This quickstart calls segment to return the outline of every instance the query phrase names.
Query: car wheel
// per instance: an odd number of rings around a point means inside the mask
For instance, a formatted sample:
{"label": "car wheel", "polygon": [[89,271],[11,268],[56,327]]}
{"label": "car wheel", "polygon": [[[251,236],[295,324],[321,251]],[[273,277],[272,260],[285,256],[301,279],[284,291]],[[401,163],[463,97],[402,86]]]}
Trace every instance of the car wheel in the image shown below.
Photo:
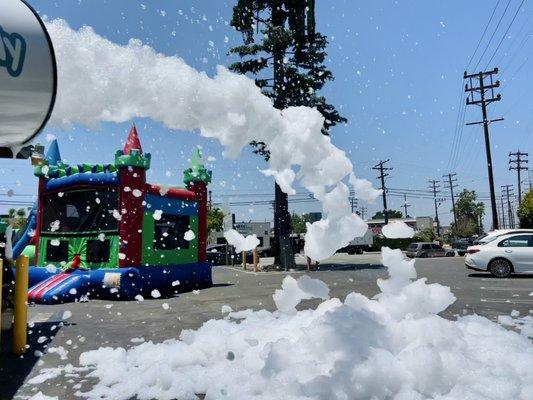
{"label": "car wheel", "polygon": [[428,254],[426,253],[421,253],[419,256],[419,258],[428,258]]}
{"label": "car wheel", "polygon": [[512,270],[512,265],[508,260],[502,259],[496,259],[491,262],[489,266],[489,270],[491,274],[495,277],[499,278],[503,278],[507,277],[511,274]]}
{"label": "car wheel", "polygon": [[356,249],[355,253],[359,255],[363,254],[363,250],[361,249]]}
{"label": "car wheel", "polygon": [[454,257],[455,255],[456,254],[452,252],[448,252],[447,254],[446,252],[446,257]]}
{"label": "car wheel", "polygon": [[349,255],[353,255],[357,252],[354,250],[348,250],[347,253]]}

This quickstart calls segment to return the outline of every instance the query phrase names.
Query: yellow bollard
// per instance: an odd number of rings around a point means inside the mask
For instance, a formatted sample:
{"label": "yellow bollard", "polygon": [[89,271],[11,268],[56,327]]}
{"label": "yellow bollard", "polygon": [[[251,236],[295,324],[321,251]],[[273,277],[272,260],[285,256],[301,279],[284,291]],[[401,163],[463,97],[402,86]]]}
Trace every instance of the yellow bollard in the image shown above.
{"label": "yellow bollard", "polygon": [[12,350],[14,354],[22,354],[26,351],[27,335],[27,308],[28,286],[29,260],[28,256],[19,256],[16,260],[14,303],[14,313],[13,336],[13,346]]}
{"label": "yellow bollard", "polygon": [[259,272],[259,256],[257,248],[256,247],[253,251],[253,266],[254,272]]}
{"label": "yellow bollard", "polygon": [[[3,289],[2,291],[3,285],[3,259],[0,258],[0,319],[1,319],[2,301],[2,295]],[[0,332],[1,334],[1,329]]]}
{"label": "yellow bollard", "polygon": [[246,251],[243,251],[242,254],[242,261],[243,269],[246,270],[246,255],[247,257]]}

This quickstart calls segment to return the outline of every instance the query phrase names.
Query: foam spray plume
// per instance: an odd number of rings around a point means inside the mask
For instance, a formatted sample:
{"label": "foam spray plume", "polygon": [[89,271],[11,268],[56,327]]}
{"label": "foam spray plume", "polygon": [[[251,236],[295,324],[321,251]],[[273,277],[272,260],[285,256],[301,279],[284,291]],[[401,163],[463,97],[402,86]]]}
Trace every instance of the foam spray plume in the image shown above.
{"label": "foam spray plume", "polygon": [[348,199],[350,190],[343,180],[349,179],[357,194],[366,200],[371,200],[381,194],[366,181],[355,177],[352,164],[343,151],[333,145],[330,138],[321,134],[323,117],[317,110],[305,107],[292,107],[282,110],[275,109],[271,102],[249,78],[235,74],[220,65],[213,79],[189,66],[180,57],[164,55],[132,38],[127,45],[118,45],[100,36],[91,27],[84,27],[77,31],[70,28],[64,20],[54,20],[46,23],[55,48],[58,65],[58,95],[51,123],[58,125],[82,124],[93,127],[100,122],[124,122],[136,117],[144,117],[161,122],[170,129],[198,130],[202,136],[218,140],[224,148],[224,156],[236,157],[247,144],[254,140],[266,143],[271,155],[268,169],[262,172],[274,178],[285,193],[296,194],[293,186],[297,182],[311,192],[322,203],[324,219],[307,226],[305,253],[313,259],[320,260],[331,256],[337,249],[346,245],[355,237],[365,234],[367,226],[356,214],[351,213]]}

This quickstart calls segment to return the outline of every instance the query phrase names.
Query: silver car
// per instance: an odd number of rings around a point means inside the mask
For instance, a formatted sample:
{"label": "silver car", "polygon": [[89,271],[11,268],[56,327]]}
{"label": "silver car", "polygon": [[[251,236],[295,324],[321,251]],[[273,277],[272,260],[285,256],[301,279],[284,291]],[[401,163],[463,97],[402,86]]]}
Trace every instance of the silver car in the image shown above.
{"label": "silver car", "polygon": [[468,247],[465,262],[467,268],[470,269],[490,272],[493,276],[503,278],[507,277],[512,273],[519,273],[528,272],[533,273],[533,233],[514,233],[498,236],[488,243]]}
{"label": "silver car", "polygon": [[448,250],[439,245],[434,243],[424,242],[419,242],[417,243],[411,243],[408,247],[406,253],[407,257],[414,258],[442,257],[451,257],[455,256],[455,250]]}

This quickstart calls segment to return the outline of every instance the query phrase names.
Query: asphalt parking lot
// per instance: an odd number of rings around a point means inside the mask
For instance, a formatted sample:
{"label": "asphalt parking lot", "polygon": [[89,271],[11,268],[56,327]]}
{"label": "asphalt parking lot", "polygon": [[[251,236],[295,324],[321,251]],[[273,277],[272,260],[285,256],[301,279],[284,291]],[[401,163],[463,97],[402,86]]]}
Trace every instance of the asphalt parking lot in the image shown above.
{"label": "asphalt parking lot", "polygon": [[[83,389],[87,381],[80,382],[73,379],[51,379],[39,385],[31,385],[26,382],[39,375],[40,370],[70,363],[76,365],[80,353],[103,346],[129,347],[142,340],[160,341],[178,337],[182,329],[196,329],[209,319],[222,317],[221,308],[227,304],[235,310],[250,308],[274,310],[273,293],[280,285],[287,272],[277,271],[254,273],[238,267],[214,267],[214,286],[208,289],[181,294],[172,298],[127,302],[94,301],[53,306],[34,306],[29,308],[30,331],[29,340],[30,348],[24,357],[18,358],[3,351],[0,357],[0,399],[16,398],[25,399],[39,391],[51,396],[57,396],[61,399],[81,398],[75,395],[76,390]],[[477,313],[494,320],[500,315],[508,315],[515,309],[522,315],[533,314],[533,275],[523,275],[505,279],[496,279],[487,274],[465,270],[463,257],[446,258],[417,260],[416,267],[419,277],[427,277],[429,283],[438,283],[450,286],[458,300],[441,315],[452,320],[458,315]],[[379,292],[375,279],[387,277],[387,271],[380,263],[380,254],[349,255],[339,254],[322,263],[317,271],[308,272],[310,276],[321,279],[329,285],[333,297],[343,298],[353,290],[371,297]],[[289,273],[296,275],[308,273],[302,265]],[[9,334],[3,334],[2,347],[9,346]],[[301,308],[313,306],[317,302],[310,301],[300,304]]]}

